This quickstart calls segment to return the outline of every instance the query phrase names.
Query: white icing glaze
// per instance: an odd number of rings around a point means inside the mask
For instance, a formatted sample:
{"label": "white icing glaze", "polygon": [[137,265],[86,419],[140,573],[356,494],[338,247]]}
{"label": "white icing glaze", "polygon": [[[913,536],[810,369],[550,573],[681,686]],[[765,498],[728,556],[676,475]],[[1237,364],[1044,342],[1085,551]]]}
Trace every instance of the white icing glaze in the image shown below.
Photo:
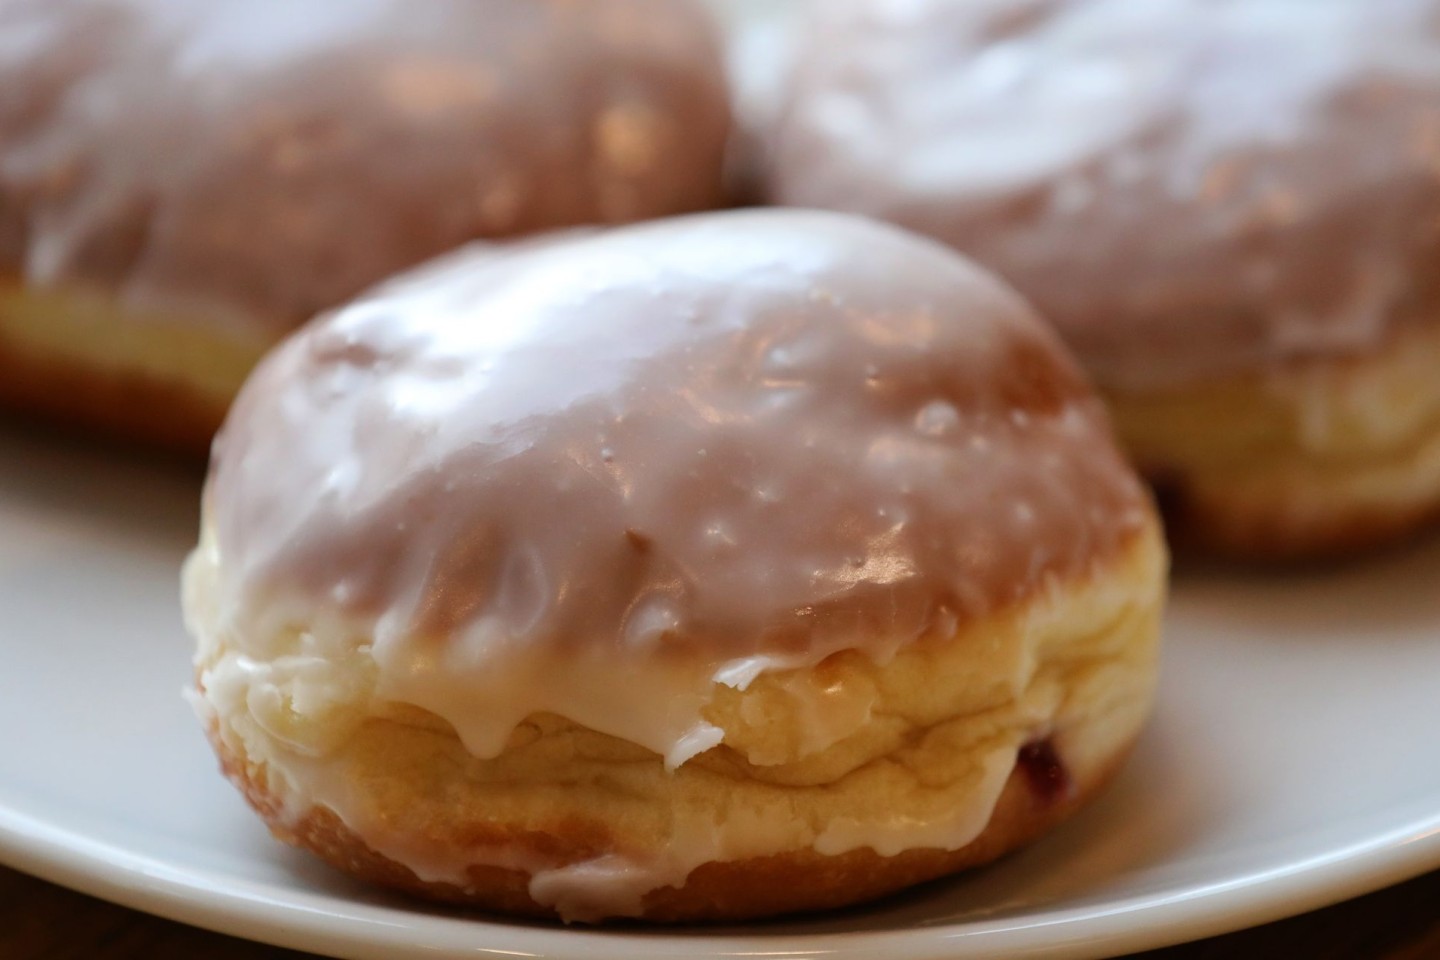
{"label": "white icing glaze", "polygon": [[1429,0],[880,0],[830,0],[816,4],[778,138],[774,196],[784,203],[849,210],[889,219],[940,238],[1007,277],[1055,323],[1102,385],[1138,390],[1254,369],[1290,358],[1371,350],[1399,324],[1440,316],[1435,264],[1440,256],[1440,6]]}
{"label": "white icing glaze", "polygon": [[[241,394],[218,444],[206,505],[217,530],[222,628],[235,636],[279,635],[323,610],[372,615],[381,695],[444,716],[476,755],[493,756],[527,714],[544,710],[650,748],[677,765],[716,739],[698,717],[717,677],[743,676],[756,662],[809,663],[856,646],[882,661],[942,618],[972,619],[1026,597],[1053,576],[1082,574],[1146,522],[1146,499],[1115,451],[1100,409],[1056,344],[1016,298],[942,249],[880,226],[824,213],[758,212],[703,217],[448,258],[321,321],[271,355]],[[577,669],[553,672],[553,650],[571,658]]]}

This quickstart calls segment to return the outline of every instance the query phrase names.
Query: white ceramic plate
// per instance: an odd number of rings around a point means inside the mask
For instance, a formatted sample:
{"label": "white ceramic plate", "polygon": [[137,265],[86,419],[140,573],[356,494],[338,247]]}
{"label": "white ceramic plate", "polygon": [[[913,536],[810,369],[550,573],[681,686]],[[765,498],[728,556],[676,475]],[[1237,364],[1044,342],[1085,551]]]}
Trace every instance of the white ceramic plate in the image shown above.
{"label": "white ceramic plate", "polygon": [[1343,571],[1259,579],[1208,571],[1181,574],[1170,618],[1162,707],[1129,768],[1100,803],[1032,850],[963,880],[941,883],[880,906],[785,924],[658,933],[633,928],[601,932],[463,918],[367,891],[273,842],[221,777],[180,692],[188,677],[188,645],[177,614],[176,570],[194,535],[198,481],[192,477],[0,429],[0,731],[0,861],[123,904],[241,936],[353,958],[526,956],[604,958],[689,957],[1081,957],[1107,955],[1209,935],[1323,905],[1440,866],[1440,553],[1440,541]]}

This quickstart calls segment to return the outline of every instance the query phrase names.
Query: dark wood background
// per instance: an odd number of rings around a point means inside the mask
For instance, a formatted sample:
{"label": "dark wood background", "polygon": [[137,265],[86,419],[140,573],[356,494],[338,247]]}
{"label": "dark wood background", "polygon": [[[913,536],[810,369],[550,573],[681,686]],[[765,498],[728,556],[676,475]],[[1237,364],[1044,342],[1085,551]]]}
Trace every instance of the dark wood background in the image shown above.
{"label": "dark wood background", "polygon": [[[0,957],[4,960],[232,960],[303,960],[311,956],[224,937],[115,906],[52,885],[11,870],[0,868]],[[1417,960],[1440,957],[1440,871],[1419,879],[1317,912],[1227,936],[1134,956],[1151,960],[1234,960],[1297,958],[1312,960]]]}

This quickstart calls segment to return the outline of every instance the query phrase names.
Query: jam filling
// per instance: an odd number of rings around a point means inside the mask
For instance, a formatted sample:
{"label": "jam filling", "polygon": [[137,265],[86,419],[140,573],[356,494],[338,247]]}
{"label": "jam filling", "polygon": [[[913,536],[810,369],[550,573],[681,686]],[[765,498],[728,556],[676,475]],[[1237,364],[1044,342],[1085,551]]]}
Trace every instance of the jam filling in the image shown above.
{"label": "jam filling", "polygon": [[1073,782],[1067,769],[1056,751],[1052,739],[1048,737],[1028,743],[1021,748],[1017,757],[1017,765],[1023,772],[1032,791],[1043,801],[1052,802],[1067,796],[1072,792]]}

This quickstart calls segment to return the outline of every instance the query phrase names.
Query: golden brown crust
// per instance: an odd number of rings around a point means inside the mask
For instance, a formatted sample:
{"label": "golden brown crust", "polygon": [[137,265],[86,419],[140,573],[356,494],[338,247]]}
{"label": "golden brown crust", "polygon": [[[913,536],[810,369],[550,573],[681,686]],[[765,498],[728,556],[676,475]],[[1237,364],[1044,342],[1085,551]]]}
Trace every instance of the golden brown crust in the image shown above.
{"label": "golden brown crust", "polygon": [[1175,549],[1261,563],[1291,563],[1309,561],[1336,561],[1403,543],[1440,522],[1440,495],[1434,502],[1412,503],[1397,507],[1378,504],[1349,504],[1328,516],[1312,518],[1300,525],[1267,500],[1213,494],[1195,486],[1183,476],[1159,472],[1149,475],[1166,521],[1167,536]]}
{"label": "golden brown crust", "polygon": [[90,433],[100,433],[200,460],[209,456],[210,442],[223,420],[228,407],[182,385],[142,374],[94,369],[83,364],[30,355],[0,337],[0,406],[27,416],[39,417]]}
{"label": "golden brown crust", "polygon": [[1440,380],[1433,373],[1440,361],[1440,323],[1417,324],[1370,354],[1299,361],[1267,371],[1144,394],[1112,393],[1109,397],[1118,434],[1142,472],[1154,483],[1171,538],[1178,545],[1242,559],[1265,561],[1338,558],[1401,540],[1440,518]]}
{"label": "golden brown crust", "polygon": [[204,460],[236,390],[265,347],[263,342],[247,342],[194,316],[132,313],[111,298],[77,286],[38,291],[26,288],[18,278],[0,269],[0,408],[101,436],[179,454],[190,460]]}
{"label": "golden brown crust", "polygon": [[[843,907],[883,897],[914,885],[987,863],[1032,841],[1075,813],[1114,777],[1134,744],[1132,739],[1057,797],[1036,789],[1019,765],[1012,771],[986,827],[974,840],[957,850],[913,849],[885,857],[866,847],[832,857],[807,849],[770,856],[704,864],[691,873],[683,886],[654,890],[645,896],[642,920],[667,923],[732,921]],[[528,873],[490,866],[470,866],[468,887],[422,881],[412,871],[375,851],[325,807],[313,807],[293,822],[282,813],[282,802],[269,790],[265,769],[236,754],[211,728],[210,737],[224,771],[280,840],[311,851],[341,871],[371,883],[425,898],[509,915],[555,919],[557,912],[530,897]],[[569,862],[592,855],[605,844],[604,829],[595,823],[560,823],[542,835],[529,830],[521,834],[493,824],[476,825],[491,840],[504,840]]]}

